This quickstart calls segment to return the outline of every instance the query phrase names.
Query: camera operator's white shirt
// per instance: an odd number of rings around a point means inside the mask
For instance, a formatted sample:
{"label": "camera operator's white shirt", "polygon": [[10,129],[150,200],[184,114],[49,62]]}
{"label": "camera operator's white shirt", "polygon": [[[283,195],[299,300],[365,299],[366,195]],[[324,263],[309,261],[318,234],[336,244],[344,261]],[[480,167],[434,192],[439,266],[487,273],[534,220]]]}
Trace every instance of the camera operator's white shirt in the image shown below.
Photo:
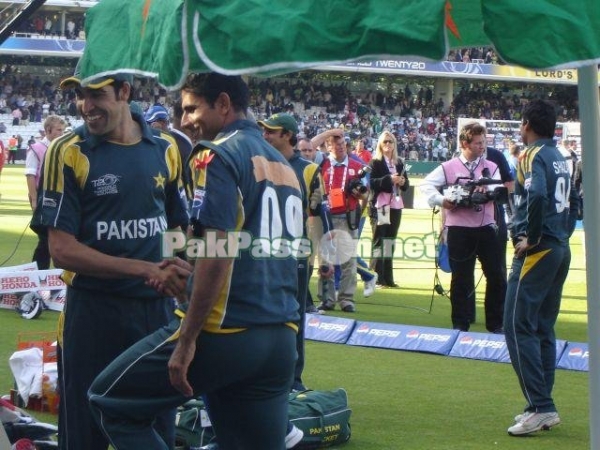
{"label": "camera operator's white shirt", "polygon": [[[446,177],[441,163],[430,173],[423,179],[419,187],[422,193],[426,196],[430,207],[442,206],[444,198],[439,189],[447,185]],[[468,162],[461,153],[458,157],[468,170],[470,170],[469,162]],[[500,180],[500,174],[497,168],[491,176],[491,179]],[[478,166],[484,158],[479,158],[471,163],[476,163],[474,167]],[[495,186],[486,186],[486,190],[493,190]]]}
{"label": "camera operator's white shirt", "polygon": [[[24,172],[26,176],[31,175],[36,176],[38,172],[38,169],[41,165],[43,161],[40,161],[37,155],[34,150],[28,149],[26,156],[25,170]],[[45,136],[40,142],[48,148],[50,142]]]}

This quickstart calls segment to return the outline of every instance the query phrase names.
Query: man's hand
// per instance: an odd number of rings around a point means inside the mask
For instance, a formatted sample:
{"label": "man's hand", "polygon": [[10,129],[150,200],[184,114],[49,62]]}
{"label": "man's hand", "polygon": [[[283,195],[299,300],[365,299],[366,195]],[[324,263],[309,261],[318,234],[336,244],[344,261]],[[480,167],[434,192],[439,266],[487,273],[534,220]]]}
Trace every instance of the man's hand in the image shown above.
{"label": "man's hand", "polygon": [[160,293],[167,296],[175,297],[181,304],[187,300],[187,281],[193,269],[191,265],[185,261],[179,258],[175,258],[162,261],[156,265],[158,270],[153,272],[146,281],[147,284],[155,289]]}
{"label": "man's hand", "polygon": [[343,139],[345,136],[345,130],[340,128],[333,128],[331,129],[326,131],[327,138],[328,137],[339,137]]}
{"label": "man's hand", "polygon": [[334,273],[335,273],[334,266],[330,264],[322,264],[319,268],[319,276],[324,279],[328,279],[333,277]]}
{"label": "man's hand", "polygon": [[368,189],[367,189],[362,192],[361,191],[359,186],[351,190],[351,195],[357,199],[358,200],[364,200],[368,199],[369,192]]}
{"label": "man's hand", "polygon": [[309,202],[309,206],[311,210],[315,210],[322,202],[322,200],[323,196],[321,191],[320,188],[316,188],[312,193],[310,196]]}
{"label": "man's hand", "polygon": [[177,344],[175,349],[168,363],[169,376],[172,386],[184,395],[188,397],[194,396],[193,390],[188,381],[187,375],[189,367],[194,357],[196,349],[196,345],[195,341],[185,342],[180,339]]}
{"label": "man's hand", "polygon": [[442,203],[442,207],[445,209],[451,210],[455,208],[456,208],[457,205],[453,202],[445,198],[444,198]]}
{"label": "man's hand", "polygon": [[519,257],[523,256],[529,249],[533,248],[538,244],[528,244],[528,241],[527,236],[519,236],[517,241],[514,247],[515,249],[515,254],[518,258]]}

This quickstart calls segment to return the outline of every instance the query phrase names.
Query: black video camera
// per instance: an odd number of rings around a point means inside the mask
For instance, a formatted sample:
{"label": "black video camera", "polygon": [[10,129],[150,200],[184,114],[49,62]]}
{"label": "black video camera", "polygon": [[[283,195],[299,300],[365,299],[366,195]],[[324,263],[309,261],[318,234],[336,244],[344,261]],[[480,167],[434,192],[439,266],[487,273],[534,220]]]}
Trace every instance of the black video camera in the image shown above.
{"label": "black video camera", "polygon": [[[499,204],[508,204],[508,189],[503,186],[498,186],[492,191],[480,192],[476,192],[475,188],[480,186],[504,184],[501,180],[497,180],[490,178],[489,168],[484,168],[482,172],[482,177],[478,180],[466,177],[458,177],[455,184],[447,187],[444,191],[444,197],[458,206],[463,207],[472,208],[476,211],[481,211],[481,205],[493,201]],[[462,180],[468,180],[462,184],[458,183]]]}

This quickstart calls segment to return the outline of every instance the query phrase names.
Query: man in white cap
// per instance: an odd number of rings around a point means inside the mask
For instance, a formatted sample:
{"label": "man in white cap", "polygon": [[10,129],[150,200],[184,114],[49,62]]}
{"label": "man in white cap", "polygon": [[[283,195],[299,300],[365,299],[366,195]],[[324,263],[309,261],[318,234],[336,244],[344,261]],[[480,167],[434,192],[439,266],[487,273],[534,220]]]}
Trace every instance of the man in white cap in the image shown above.
{"label": "man in white cap", "polygon": [[157,104],[150,107],[145,113],[144,118],[150,127],[158,129],[163,131],[170,132],[169,124],[170,122],[169,118],[169,114],[166,108],[161,105]]}

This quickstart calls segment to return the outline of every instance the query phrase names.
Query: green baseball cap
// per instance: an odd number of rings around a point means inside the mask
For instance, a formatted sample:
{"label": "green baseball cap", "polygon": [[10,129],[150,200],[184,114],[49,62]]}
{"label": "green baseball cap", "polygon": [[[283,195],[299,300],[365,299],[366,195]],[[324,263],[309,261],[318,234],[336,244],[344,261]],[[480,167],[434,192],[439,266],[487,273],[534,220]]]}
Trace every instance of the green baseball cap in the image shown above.
{"label": "green baseball cap", "polygon": [[292,132],[295,136],[299,132],[298,125],[294,117],[288,114],[283,113],[279,114],[280,113],[272,115],[269,119],[262,121],[258,121],[259,124],[264,127],[273,130],[284,130]]}
{"label": "green baseball cap", "polygon": [[133,83],[133,77],[131,74],[121,73],[105,76],[100,76],[92,79],[86,82],[82,82],[82,81],[77,74],[61,81],[60,88],[62,90],[74,88],[87,88],[96,90],[111,84],[116,81],[122,81],[131,84]]}

